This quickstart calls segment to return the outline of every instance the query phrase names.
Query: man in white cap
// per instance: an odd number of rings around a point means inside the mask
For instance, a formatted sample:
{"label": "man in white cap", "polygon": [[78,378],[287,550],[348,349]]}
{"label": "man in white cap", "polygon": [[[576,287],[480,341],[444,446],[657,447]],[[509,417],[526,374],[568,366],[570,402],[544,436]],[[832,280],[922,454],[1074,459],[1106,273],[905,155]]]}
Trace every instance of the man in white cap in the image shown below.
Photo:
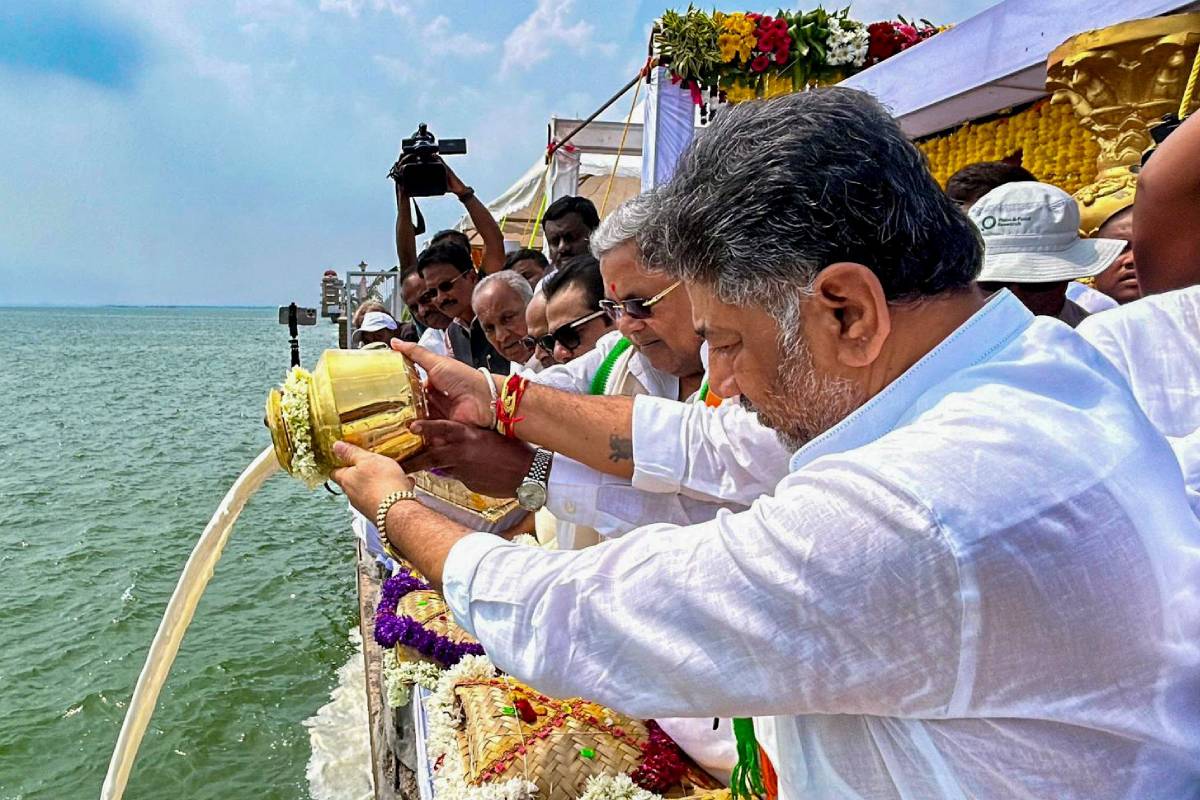
{"label": "man in white cap", "polygon": [[981,232],[985,247],[984,262],[977,281],[986,292],[1008,287],[1033,314],[1056,317],[1074,327],[1088,315],[1084,309],[1065,296],[1070,280],[1095,276],[1104,271],[1122,252],[1126,242],[1104,239],[1083,239],[1079,237],[1080,214],[1076,201],[1064,191],[1049,184],[1027,181],[1004,184],[990,191],[970,209],[969,216]]}
{"label": "man in white cap", "polygon": [[399,325],[393,317],[385,311],[369,309],[362,316],[355,333],[355,338],[361,349],[370,349],[387,348],[389,340],[398,336]]}

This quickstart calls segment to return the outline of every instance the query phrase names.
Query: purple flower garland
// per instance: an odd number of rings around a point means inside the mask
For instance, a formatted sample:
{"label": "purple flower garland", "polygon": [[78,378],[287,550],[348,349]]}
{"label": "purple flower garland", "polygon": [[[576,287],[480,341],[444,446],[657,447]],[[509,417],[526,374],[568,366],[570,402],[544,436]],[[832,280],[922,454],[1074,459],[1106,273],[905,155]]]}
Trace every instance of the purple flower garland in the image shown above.
{"label": "purple flower garland", "polygon": [[386,648],[391,648],[398,644],[409,647],[447,667],[455,665],[466,655],[484,655],[483,647],[477,643],[460,643],[426,629],[423,625],[411,617],[396,615],[399,599],[412,592],[431,589],[426,583],[408,574],[400,574],[387,579],[383,584],[375,618],[374,637],[377,643]]}

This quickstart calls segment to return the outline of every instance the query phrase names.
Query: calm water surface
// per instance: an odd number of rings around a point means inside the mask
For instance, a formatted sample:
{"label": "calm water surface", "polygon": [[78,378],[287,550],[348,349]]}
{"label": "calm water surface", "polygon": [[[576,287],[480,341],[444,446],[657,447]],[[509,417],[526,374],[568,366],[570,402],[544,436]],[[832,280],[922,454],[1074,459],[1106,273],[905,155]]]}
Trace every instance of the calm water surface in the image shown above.
{"label": "calm water surface", "polygon": [[[287,336],[273,309],[0,309],[0,400],[7,422],[0,426],[0,799],[90,797],[97,795],[129,696],[158,621],[191,546],[233,479],[270,440],[262,421],[266,390],[281,380],[288,364]],[[127,798],[306,798],[309,738],[301,723],[327,701],[338,669],[351,655],[346,631],[356,622],[353,550],[344,501],[278,475],[247,505],[182,646],[132,774]],[[310,368],[323,348],[337,345],[332,324],[302,330],[302,359]]]}

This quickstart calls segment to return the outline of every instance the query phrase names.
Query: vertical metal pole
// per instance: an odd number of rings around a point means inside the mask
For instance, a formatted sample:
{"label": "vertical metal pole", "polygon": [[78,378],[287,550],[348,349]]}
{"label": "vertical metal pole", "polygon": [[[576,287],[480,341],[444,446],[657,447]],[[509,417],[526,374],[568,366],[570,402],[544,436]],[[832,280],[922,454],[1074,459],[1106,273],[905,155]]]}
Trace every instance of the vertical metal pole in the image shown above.
{"label": "vertical metal pole", "polygon": [[288,324],[290,337],[291,359],[291,366],[296,367],[300,366],[300,358],[298,338],[297,305],[294,302],[289,305],[288,320]]}

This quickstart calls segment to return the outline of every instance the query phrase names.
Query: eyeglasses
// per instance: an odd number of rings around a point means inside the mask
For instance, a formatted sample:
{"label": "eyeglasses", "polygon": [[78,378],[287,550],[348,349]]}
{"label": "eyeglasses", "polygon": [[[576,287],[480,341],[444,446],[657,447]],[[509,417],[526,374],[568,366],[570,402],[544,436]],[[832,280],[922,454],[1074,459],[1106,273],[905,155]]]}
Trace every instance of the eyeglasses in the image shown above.
{"label": "eyeglasses", "polygon": [[451,291],[456,281],[467,274],[474,271],[471,269],[467,269],[451,279],[442,282],[428,289],[418,297],[418,303],[429,304],[434,300],[439,292],[443,293],[447,293]]}
{"label": "eyeglasses", "polygon": [[570,322],[547,334],[537,337],[526,337],[525,341],[529,347],[536,345],[541,347],[548,352],[552,352],[556,342],[572,352],[580,346],[582,340],[578,329],[589,322],[605,315],[605,311],[601,309]]}
{"label": "eyeglasses", "polygon": [[615,321],[619,321],[624,314],[628,314],[631,318],[640,320],[650,318],[652,314],[651,308],[665,298],[668,294],[681,285],[682,280],[676,282],[651,298],[632,298],[620,301],[605,299],[599,300],[599,305],[604,312]]}

